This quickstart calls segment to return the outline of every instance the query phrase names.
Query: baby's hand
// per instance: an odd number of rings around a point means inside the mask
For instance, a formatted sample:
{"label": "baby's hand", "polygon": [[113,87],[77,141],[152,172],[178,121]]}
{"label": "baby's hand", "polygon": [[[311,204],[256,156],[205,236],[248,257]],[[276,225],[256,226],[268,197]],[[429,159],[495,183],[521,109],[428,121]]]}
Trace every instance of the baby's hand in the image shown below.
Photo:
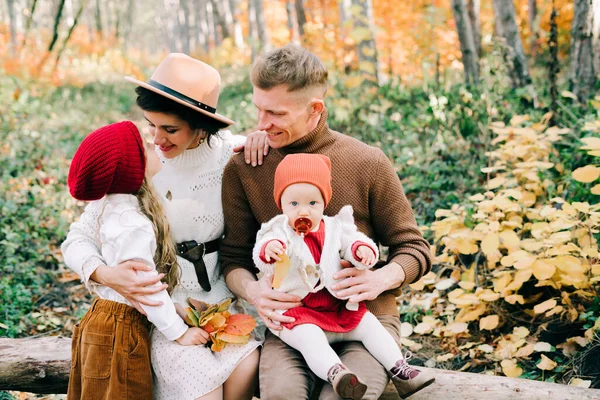
{"label": "baby's hand", "polygon": [[285,253],[285,248],[283,244],[278,240],[270,240],[265,247],[265,258],[269,263],[273,259],[277,261],[281,261],[279,255]]}
{"label": "baby's hand", "polygon": [[374,265],[376,263],[375,254],[373,250],[368,246],[362,245],[363,246],[359,246],[356,252],[357,257],[360,259],[361,263],[362,263],[370,267]]}
{"label": "baby's hand", "polygon": [[209,340],[210,336],[206,331],[200,328],[194,327],[189,327],[187,331],[180,337],[176,340],[179,344],[183,346],[200,345],[206,344]]}

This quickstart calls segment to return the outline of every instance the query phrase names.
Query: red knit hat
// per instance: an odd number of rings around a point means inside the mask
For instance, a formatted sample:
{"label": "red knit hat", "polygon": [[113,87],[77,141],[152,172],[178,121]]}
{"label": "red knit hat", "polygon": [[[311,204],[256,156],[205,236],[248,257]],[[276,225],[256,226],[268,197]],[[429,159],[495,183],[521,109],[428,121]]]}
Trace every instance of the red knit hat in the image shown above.
{"label": "red knit hat", "polygon": [[145,175],[146,161],[141,135],[133,123],[128,120],[103,127],[89,134],[81,143],[73,158],[68,175],[68,184],[71,195],[78,200],[97,200],[108,194],[114,193],[133,194],[140,189]]}
{"label": "red knit hat", "polygon": [[274,198],[277,205],[281,210],[281,197],[285,189],[292,184],[301,183],[308,183],[314,185],[320,189],[326,207],[332,197],[331,178],[331,163],[329,157],[318,154],[313,154],[299,153],[297,154],[289,154],[280,162],[275,172],[274,185]]}

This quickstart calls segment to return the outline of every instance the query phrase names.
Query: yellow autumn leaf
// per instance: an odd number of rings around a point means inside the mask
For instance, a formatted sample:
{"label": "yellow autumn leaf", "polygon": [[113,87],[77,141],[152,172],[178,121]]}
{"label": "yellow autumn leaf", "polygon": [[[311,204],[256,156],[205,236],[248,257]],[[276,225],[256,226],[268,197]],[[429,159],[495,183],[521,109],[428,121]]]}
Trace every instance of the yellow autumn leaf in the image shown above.
{"label": "yellow autumn leaf", "polygon": [[534,350],[537,352],[548,352],[552,351],[552,345],[546,342],[539,342],[534,345]]}
{"label": "yellow autumn leaf", "polygon": [[579,387],[584,388],[590,388],[591,386],[592,381],[590,380],[585,380],[578,378],[573,378],[569,384],[571,386]]}
{"label": "yellow autumn leaf", "polygon": [[534,311],[536,314],[540,314],[545,312],[553,308],[557,305],[557,301],[554,299],[550,299],[534,306]]}
{"label": "yellow autumn leaf", "polygon": [[582,138],[581,141],[585,143],[585,146],[581,147],[581,149],[586,150],[600,150],[600,138],[596,137],[588,137],[586,138]]}
{"label": "yellow autumn leaf", "polygon": [[549,279],[553,276],[556,270],[555,266],[544,262],[543,260],[537,260],[533,263],[532,268],[533,274],[538,280],[542,280]]}
{"label": "yellow autumn leaf", "polygon": [[553,370],[557,365],[558,364],[546,356],[542,354],[541,357],[541,361],[536,365],[538,369],[545,370]]}
{"label": "yellow autumn leaf", "polygon": [[578,181],[583,183],[587,183],[592,182],[600,177],[600,169],[592,165],[588,165],[577,169],[572,173],[573,178]]}
{"label": "yellow autumn leaf", "polygon": [[494,349],[491,345],[485,344],[477,346],[477,349],[485,353],[491,353],[495,350]]}
{"label": "yellow autumn leaf", "polygon": [[523,370],[512,360],[504,359],[506,360],[502,360],[501,365],[503,373],[508,377],[512,378],[516,378],[520,376],[522,374]]}
{"label": "yellow autumn leaf", "polygon": [[520,243],[520,239],[518,235],[514,231],[510,230],[505,230],[500,233],[499,236],[501,242],[505,247],[509,249],[518,248]]}
{"label": "yellow autumn leaf", "polygon": [[437,362],[445,362],[455,357],[456,356],[452,353],[448,353],[446,354],[437,356],[436,359]]}
{"label": "yellow autumn leaf", "polygon": [[504,300],[510,304],[515,304],[518,302],[519,304],[523,304],[526,302],[525,301],[522,295],[514,294],[513,295],[509,295],[504,297]]}
{"label": "yellow autumn leaf", "polygon": [[479,299],[488,302],[492,302],[498,300],[500,297],[500,293],[495,292],[490,289],[486,289],[478,293],[476,293]]}
{"label": "yellow autumn leaf", "polygon": [[499,235],[495,233],[491,233],[491,234],[486,235],[481,243],[481,249],[483,253],[487,255],[497,251],[500,243],[499,240]]}
{"label": "yellow autumn leaf", "polygon": [[596,184],[598,185],[593,186],[590,190],[591,193],[595,195],[600,195],[600,184]]}
{"label": "yellow autumn leaf", "polygon": [[480,330],[492,330],[496,328],[498,326],[499,322],[499,316],[497,315],[491,315],[485,317],[481,319],[480,320],[479,326]]}
{"label": "yellow autumn leaf", "polygon": [[469,254],[473,254],[477,253],[478,249],[479,249],[478,246],[468,239],[463,238],[459,238],[457,241],[457,247],[460,253],[468,255]]}
{"label": "yellow autumn leaf", "polygon": [[422,335],[426,334],[432,331],[434,329],[433,328],[430,324],[422,322],[415,326],[413,330],[415,334],[416,333]]}
{"label": "yellow autumn leaf", "polygon": [[477,304],[479,305],[464,308],[460,310],[455,319],[456,322],[470,322],[474,321],[484,314],[487,308],[486,304]]}
{"label": "yellow autumn leaf", "polygon": [[464,322],[453,322],[455,323],[451,323],[446,326],[446,329],[455,334],[463,333],[464,332],[468,330],[468,324]]}
{"label": "yellow autumn leaf", "polygon": [[515,357],[519,358],[523,358],[528,357],[534,352],[534,345],[530,343],[529,343],[519,349],[515,354]]}
{"label": "yellow autumn leaf", "polygon": [[498,177],[492,179],[487,182],[487,188],[488,190],[492,190],[497,188],[501,186],[506,182],[506,178],[503,176],[496,176]]}
{"label": "yellow autumn leaf", "polygon": [[521,327],[515,327],[512,334],[517,337],[522,339],[525,338],[530,335],[530,330],[525,327],[519,326]]}

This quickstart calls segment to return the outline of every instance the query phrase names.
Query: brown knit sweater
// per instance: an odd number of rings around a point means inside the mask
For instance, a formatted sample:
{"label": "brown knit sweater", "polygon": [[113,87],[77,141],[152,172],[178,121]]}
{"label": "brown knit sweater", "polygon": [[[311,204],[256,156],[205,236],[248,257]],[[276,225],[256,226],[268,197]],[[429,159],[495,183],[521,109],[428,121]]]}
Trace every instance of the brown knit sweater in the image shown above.
{"label": "brown knit sweater", "polygon": [[[401,183],[391,164],[382,151],[343,134],[330,130],[327,124],[327,111],[324,111],[315,130],[292,144],[280,149],[272,149],[261,167],[253,167],[245,163],[243,154],[234,155],[224,170],[222,197],[225,221],[225,237],[220,248],[221,264],[224,276],[236,268],[245,268],[256,274],[252,258],[252,252],[257,233],[261,225],[280,213],[273,198],[274,175],[277,165],[289,153],[315,153],[327,155],[331,159],[333,196],[325,211],[326,215],[335,216],[344,205],[352,205],[357,228],[376,242],[389,247],[388,263],[394,261],[404,268],[406,276],[405,284],[412,283],[430,270],[431,266],[429,245],[419,231],[410,205],[402,189]],[[367,303],[367,307],[376,315],[384,314],[397,315],[395,296],[399,291],[382,293],[376,300]]]}

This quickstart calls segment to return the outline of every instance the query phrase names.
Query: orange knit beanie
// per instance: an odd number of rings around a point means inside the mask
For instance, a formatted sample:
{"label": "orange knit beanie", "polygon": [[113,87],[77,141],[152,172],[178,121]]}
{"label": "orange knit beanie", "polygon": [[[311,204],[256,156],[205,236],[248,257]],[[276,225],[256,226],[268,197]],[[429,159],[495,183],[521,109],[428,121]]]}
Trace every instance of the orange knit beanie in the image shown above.
{"label": "orange knit beanie", "polygon": [[331,163],[329,157],[318,154],[313,154],[299,153],[297,154],[289,154],[280,162],[275,172],[274,185],[274,198],[277,205],[281,210],[281,197],[285,189],[292,184],[301,183],[308,183],[314,185],[320,189],[326,207],[332,197],[331,178]]}

